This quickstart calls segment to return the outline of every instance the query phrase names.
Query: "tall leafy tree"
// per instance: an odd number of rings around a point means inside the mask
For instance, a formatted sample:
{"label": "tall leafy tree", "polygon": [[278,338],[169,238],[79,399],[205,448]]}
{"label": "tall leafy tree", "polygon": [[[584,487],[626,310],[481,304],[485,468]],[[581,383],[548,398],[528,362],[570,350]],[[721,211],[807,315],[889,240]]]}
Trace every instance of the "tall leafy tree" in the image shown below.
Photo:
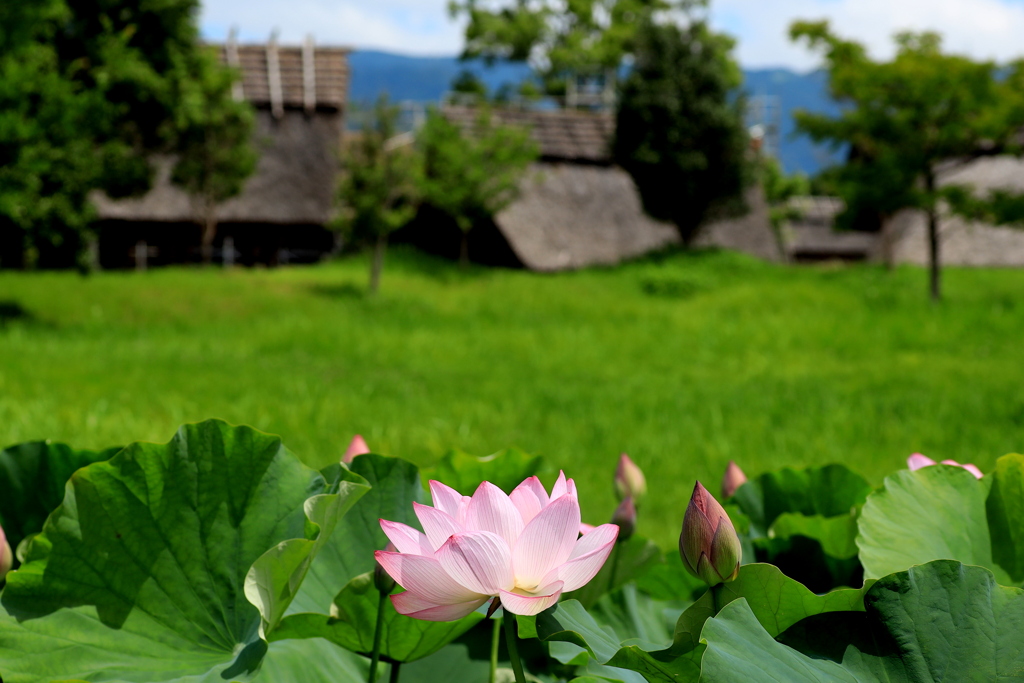
{"label": "tall leafy tree", "polygon": [[616,72],[635,48],[636,28],[644,18],[657,14],[684,13],[703,6],[706,0],[544,0],[450,0],[449,7],[452,15],[466,17],[464,57],[481,57],[487,60],[505,59],[515,61],[529,61],[542,78],[550,94],[564,93],[567,78],[577,75],[602,75]]}
{"label": "tall leafy tree", "polygon": [[198,0],[41,0],[30,2],[5,2],[0,8],[0,232],[4,232],[2,263],[17,265],[26,244],[38,250],[40,265],[65,265],[68,255],[80,254],[93,217],[87,194],[96,188],[116,197],[143,192],[150,184],[151,172],[147,159],[153,151],[172,151],[176,138],[175,113],[180,103],[172,79],[178,64],[193,58],[199,49],[197,23]]}
{"label": "tall leafy tree", "polygon": [[245,181],[255,168],[257,155],[251,143],[254,116],[250,105],[233,99],[231,89],[237,75],[222,67],[213,52],[203,51],[193,56],[178,67],[173,83],[178,92],[179,105],[175,118],[175,150],[178,156],[171,180],[184,188],[192,198],[196,220],[202,227],[202,255],[204,263],[209,263],[212,257],[212,247],[217,229],[217,208],[220,203],[240,193]]}
{"label": "tall leafy tree", "polygon": [[372,244],[373,252],[369,280],[369,290],[372,295],[378,290],[389,235],[409,222],[415,214],[419,197],[418,179],[421,172],[421,162],[413,145],[411,135],[400,135],[397,129],[398,107],[389,104],[386,97],[381,97],[344,157],[345,168],[338,194],[341,209],[336,226],[351,241]]}
{"label": "tall leafy tree", "polygon": [[473,227],[492,218],[518,196],[521,180],[529,164],[538,158],[539,149],[527,130],[517,127],[497,125],[487,109],[481,109],[471,129],[465,131],[436,111],[430,113],[424,126],[419,132],[417,142],[422,151],[424,168],[421,183],[421,190],[424,201],[452,218],[461,231],[460,265],[468,266],[468,234]]}
{"label": "tall leafy tree", "polygon": [[789,35],[822,52],[829,75],[831,95],[844,106],[838,116],[797,112],[796,127],[816,141],[851,146],[850,160],[832,178],[848,207],[838,220],[847,227],[876,226],[903,208],[923,210],[927,219],[930,270],[929,290],[932,300],[941,299],[941,263],[938,224],[942,208],[971,217],[986,213],[1001,221],[1016,220],[1015,205],[1007,196],[997,195],[994,202],[975,197],[970,187],[941,186],[939,182],[939,166],[964,162],[988,154],[1016,151],[1015,136],[1024,122],[1024,101],[1020,85],[1024,79],[1024,64],[1018,62],[1002,73],[996,64],[942,52],[940,36],[933,33],[903,33],[896,36],[897,53],[890,61],[873,60],[862,45],[836,36],[826,22],[794,22]]}
{"label": "tall leafy tree", "polygon": [[741,83],[741,72],[731,57],[732,38],[713,32],[704,21],[694,20],[683,27],[651,20],[643,22],[636,37],[636,54],[633,69],[621,86],[613,152],[617,162],[630,172],[640,192],[646,212],[652,216],[675,223],[684,242],[689,244],[697,234],[702,223],[713,213],[742,207],[742,191],[746,175],[748,139],[742,120],[741,102],[729,95]]}

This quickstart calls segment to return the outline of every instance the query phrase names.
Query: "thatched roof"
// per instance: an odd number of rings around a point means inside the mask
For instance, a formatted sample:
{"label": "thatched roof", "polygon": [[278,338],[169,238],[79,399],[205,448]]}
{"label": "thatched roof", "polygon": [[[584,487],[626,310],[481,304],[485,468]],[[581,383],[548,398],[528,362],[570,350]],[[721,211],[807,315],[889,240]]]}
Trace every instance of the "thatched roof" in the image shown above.
{"label": "thatched roof", "polygon": [[642,210],[638,193],[629,174],[620,168],[561,163],[537,163],[529,170],[524,181],[520,198],[496,216],[495,222],[524,266],[533,270],[550,271],[570,269],[599,264],[611,264],[680,242],[675,226],[650,219]]}
{"label": "thatched roof", "polygon": [[[611,115],[568,110],[538,111],[508,108],[494,110],[491,114],[495,123],[525,127],[529,129],[533,138],[539,146],[542,160],[611,164],[610,142],[614,132],[615,122]],[[442,109],[442,114],[449,120],[467,129],[471,129],[479,114],[479,109],[465,106],[448,106]]]}
{"label": "thatched roof", "polygon": [[[242,69],[241,90],[235,93],[255,105],[257,112],[253,143],[260,152],[259,164],[240,195],[222,204],[218,210],[218,219],[223,222],[324,225],[332,215],[348,81],[347,48],[287,47],[231,44],[218,46],[225,62],[237,64]],[[143,197],[113,201],[98,191],[92,197],[100,219],[154,222],[187,222],[197,219],[189,196],[169,181],[174,159],[156,159],[156,173],[153,189]]]}

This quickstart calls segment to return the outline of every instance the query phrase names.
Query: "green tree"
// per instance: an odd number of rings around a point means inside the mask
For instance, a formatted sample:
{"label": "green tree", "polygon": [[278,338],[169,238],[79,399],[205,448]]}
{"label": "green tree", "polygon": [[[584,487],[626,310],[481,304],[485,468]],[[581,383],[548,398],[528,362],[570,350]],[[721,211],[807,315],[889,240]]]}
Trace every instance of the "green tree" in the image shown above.
{"label": "green tree", "polygon": [[238,75],[223,67],[211,50],[198,53],[179,67],[173,82],[178,92],[179,105],[175,118],[175,150],[178,156],[171,179],[192,196],[197,221],[202,229],[202,256],[205,264],[212,260],[212,247],[217,227],[217,208],[220,203],[240,193],[246,180],[255,168],[258,156],[251,144],[254,114],[250,105],[233,99],[231,89]]}
{"label": "green tree", "polygon": [[730,101],[730,94],[741,82],[741,72],[731,57],[732,38],[713,32],[704,21],[693,21],[685,27],[645,21],[636,36],[636,55],[633,69],[621,87],[613,148],[616,161],[631,174],[641,195],[646,212],[657,218],[674,222],[685,244],[692,242],[704,221],[717,212],[736,211],[742,206],[742,192],[747,172],[748,137],[742,122],[741,101]]}
{"label": "green tree", "polygon": [[[927,218],[930,269],[929,290],[933,301],[941,298],[938,222],[943,205],[953,212],[976,215],[984,213],[985,200],[959,201],[973,196],[969,187],[938,186],[939,165],[965,161],[987,154],[1014,151],[1014,138],[1024,119],[1020,84],[1024,78],[1024,65],[1018,63],[1002,74],[996,65],[942,52],[940,37],[933,33],[903,33],[896,36],[897,52],[893,60],[882,62],[871,59],[862,45],[835,36],[826,22],[795,22],[789,36],[823,52],[830,79],[830,94],[843,105],[842,113],[834,117],[803,112],[796,113],[797,128],[817,141],[850,146],[850,159],[832,178],[848,208],[838,219],[848,227],[867,220],[877,225],[903,208],[923,210]],[[1013,217],[1006,211],[991,213],[1003,221]],[[1002,206],[1013,204],[1003,197]]]}
{"label": "green tree", "polygon": [[539,150],[528,131],[520,128],[495,124],[489,111],[481,108],[471,130],[465,131],[435,110],[429,113],[425,124],[418,134],[417,141],[423,155],[424,171],[420,182],[424,201],[452,218],[461,231],[460,265],[468,265],[468,233],[476,225],[492,218],[518,196],[521,180],[529,164],[537,159]]}
{"label": "green tree", "polygon": [[0,232],[4,232],[2,264],[19,264],[26,245],[38,249],[41,265],[64,265],[61,259],[68,254],[81,254],[93,217],[87,194],[94,189],[102,189],[115,198],[147,190],[152,177],[147,157],[154,151],[169,151],[174,139],[174,113],[178,103],[168,77],[178,62],[198,50],[197,0],[41,0],[37,2],[5,2],[0,9]]}
{"label": "green tree", "polygon": [[616,72],[628,56],[634,52],[636,28],[643,19],[658,13],[666,14],[685,12],[704,5],[705,0],[573,0],[567,3],[560,0],[450,0],[449,7],[452,17],[465,16],[468,20],[465,32],[466,43],[463,54],[465,58],[481,57],[489,61],[500,59],[530,62],[543,80],[549,94],[564,94],[567,78],[577,75],[592,76]]}
{"label": "green tree", "polygon": [[415,214],[418,201],[418,180],[421,164],[409,134],[397,134],[398,107],[388,104],[386,97],[381,97],[345,156],[345,169],[338,194],[341,210],[336,225],[349,240],[373,244],[369,284],[370,294],[377,293],[388,237],[391,233],[407,224]]}

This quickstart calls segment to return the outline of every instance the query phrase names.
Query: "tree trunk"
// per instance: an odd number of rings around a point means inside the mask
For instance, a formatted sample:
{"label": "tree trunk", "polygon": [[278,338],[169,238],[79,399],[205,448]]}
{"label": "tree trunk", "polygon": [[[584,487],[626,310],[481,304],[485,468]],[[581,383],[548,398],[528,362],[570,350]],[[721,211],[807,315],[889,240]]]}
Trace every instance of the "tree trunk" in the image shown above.
{"label": "tree trunk", "polygon": [[213,252],[213,245],[216,235],[217,229],[216,204],[212,202],[206,202],[203,219],[202,250],[202,260],[204,265],[208,265],[212,262]]}
{"label": "tree trunk", "polygon": [[468,242],[468,231],[462,231],[460,249],[459,264],[461,269],[463,270],[467,269],[469,265]]}
{"label": "tree trunk", "polygon": [[940,246],[938,230],[938,217],[937,208],[934,202],[935,190],[935,180],[930,168],[926,175],[925,182],[927,191],[932,202],[927,211],[929,250],[930,290],[930,296],[933,303],[941,300],[940,259]]}
{"label": "tree trunk", "polygon": [[384,235],[378,235],[377,239],[374,246],[371,264],[369,287],[369,292],[371,295],[376,294],[379,288],[380,276],[383,266],[384,257],[388,238]]}

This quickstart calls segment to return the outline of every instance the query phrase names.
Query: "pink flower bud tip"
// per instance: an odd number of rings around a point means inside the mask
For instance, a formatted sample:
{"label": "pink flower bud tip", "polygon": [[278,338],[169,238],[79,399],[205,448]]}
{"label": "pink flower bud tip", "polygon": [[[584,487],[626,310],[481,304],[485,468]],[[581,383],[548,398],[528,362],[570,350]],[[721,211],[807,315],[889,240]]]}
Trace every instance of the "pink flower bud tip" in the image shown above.
{"label": "pink flower bud tip", "polygon": [[747,482],[747,478],[742,470],[734,461],[730,460],[724,475],[722,485],[722,493],[723,499],[728,499],[732,497],[740,486]]}
{"label": "pink flower bud tip", "polygon": [[731,581],[738,575],[742,553],[740,542],[730,518],[722,507],[701,484],[697,481],[685,514],[679,547],[684,566],[693,575],[713,586],[719,583]]}
{"label": "pink flower bud tip", "polygon": [[14,558],[12,550],[6,538],[2,528],[0,528],[0,582],[2,582],[7,573],[10,571],[13,565]]}
{"label": "pink flower bud tip", "polygon": [[342,458],[342,463],[346,464],[350,464],[354,458],[360,455],[367,454],[371,452],[364,438],[357,433],[352,439]]}
{"label": "pink flower bud tip", "polygon": [[948,459],[938,463],[930,458],[919,453],[914,453],[907,459],[908,467],[911,471],[917,470],[923,467],[932,466],[939,464],[949,465],[965,469],[970,472],[978,479],[982,479],[984,475],[976,465],[972,464],[961,464],[954,460]]}
{"label": "pink flower bud tip", "polygon": [[620,457],[614,480],[616,492],[620,501],[631,496],[636,504],[646,493],[646,481],[642,470],[631,460],[627,454],[623,453]]}
{"label": "pink flower bud tip", "polygon": [[635,506],[631,497],[626,497],[620,504],[615,511],[611,520],[611,523],[619,527],[618,541],[623,542],[629,539],[633,534],[635,530],[637,518],[637,514]]}

